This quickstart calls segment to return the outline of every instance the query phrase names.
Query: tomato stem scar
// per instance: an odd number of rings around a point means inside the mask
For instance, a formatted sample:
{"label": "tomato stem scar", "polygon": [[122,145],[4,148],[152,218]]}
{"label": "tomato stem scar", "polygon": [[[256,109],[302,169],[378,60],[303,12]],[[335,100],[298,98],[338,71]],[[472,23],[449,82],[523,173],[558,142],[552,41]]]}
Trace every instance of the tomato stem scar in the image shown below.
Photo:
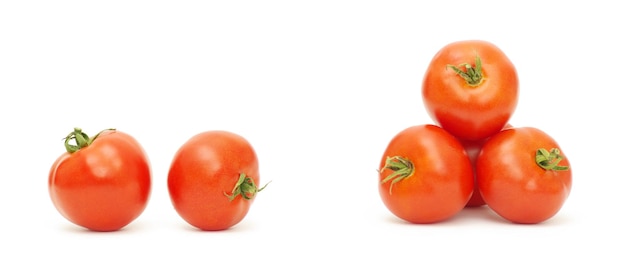
{"label": "tomato stem scar", "polygon": [[539,148],[536,153],[535,160],[538,165],[545,170],[564,171],[570,168],[567,166],[562,166],[558,164],[563,158],[558,148],[552,148],[549,152],[544,148]]}
{"label": "tomato stem scar", "polygon": [[385,165],[379,172],[381,172],[386,169],[392,170],[393,172],[382,180],[381,185],[391,180],[391,184],[389,188],[389,194],[392,194],[392,188],[394,184],[402,180],[411,176],[414,172],[414,167],[413,163],[409,160],[405,158],[397,156],[392,157],[387,157]]}
{"label": "tomato stem scar", "polygon": [[451,68],[454,72],[460,76],[471,86],[476,86],[480,84],[483,80],[482,67],[482,62],[478,54],[475,59],[475,67],[473,67],[469,63],[465,63],[458,65],[465,68],[465,71],[453,65],[449,64],[445,67]]}

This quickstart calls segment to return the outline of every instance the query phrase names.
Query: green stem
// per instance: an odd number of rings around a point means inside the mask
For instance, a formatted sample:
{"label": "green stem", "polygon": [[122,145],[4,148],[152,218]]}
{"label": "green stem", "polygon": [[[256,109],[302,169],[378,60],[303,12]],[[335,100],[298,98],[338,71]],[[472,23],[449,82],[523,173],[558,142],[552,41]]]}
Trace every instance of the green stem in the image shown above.
{"label": "green stem", "polygon": [[224,195],[228,197],[230,201],[234,200],[240,194],[242,198],[246,200],[252,200],[256,194],[261,191],[266,187],[269,182],[267,184],[260,188],[257,187],[253,179],[249,177],[244,173],[240,173],[239,178],[232,191],[230,195],[225,192],[224,191]]}
{"label": "green stem", "polygon": [[569,169],[569,166],[564,166],[558,165],[563,158],[558,148],[552,148],[549,152],[544,148],[539,148],[536,153],[535,160],[538,165],[545,170],[564,171]]}
{"label": "green stem", "polygon": [[379,172],[381,172],[386,169],[392,170],[393,172],[382,180],[381,184],[387,183],[387,182],[391,181],[391,184],[389,188],[389,194],[392,194],[392,189],[394,185],[402,180],[407,178],[413,175],[414,171],[414,167],[413,163],[409,160],[405,158],[397,156],[392,157],[387,157],[385,165]]}
{"label": "green stem", "polygon": [[[112,130],[116,129],[107,129],[100,132],[94,136],[90,138],[87,134],[83,132],[81,128],[74,128],[74,130],[66,136],[64,144],[67,152],[71,154],[77,151],[90,145],[99,135],[105,131]],[[69,143],[73,140],[74,144]]]}
{"label": "green stem", "polygon": [[475,61],[475,67],[467,63],[460,64],[459,66],[464,67],[465,71],[451,64],[447,65],[447,67],[452,69],[455,73],[462,77],[470,86],[477,86],[481,83],[483,79],[482,68],[482,63],[480,58],[477,54]]}

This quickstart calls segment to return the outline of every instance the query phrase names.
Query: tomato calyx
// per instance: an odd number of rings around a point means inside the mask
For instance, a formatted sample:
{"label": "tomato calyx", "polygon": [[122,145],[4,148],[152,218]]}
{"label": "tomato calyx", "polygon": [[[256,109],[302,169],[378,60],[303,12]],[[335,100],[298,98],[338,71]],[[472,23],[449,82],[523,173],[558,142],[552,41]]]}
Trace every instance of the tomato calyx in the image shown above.
{"label": "tomato calyx", "polygon": [[[112,130],[116,129],[107,129],[100,132],[94,136],[90,137],[84,132],[83,132],[81,128],[74,128],[74,130],[66,136],[64,144],[67,152],[71,154],[77,151],[90,145],[99,135],[105,131]],[[73,139],[75,144],[69,144]]]}
{"label": "tomato calyx", "polygon": [[414,171],[414,167],[413,163],[409,160],[405,158],[397,156],[387,157],[385,165],[379,172],[381,172],[386,169],[392,170],[393,172],[382,180],[380,184],[388,183],[386,182],[391,181],[391,184],[389,188],[389,194],[392,194],[392,189],[394,184],[400,181],[413,175]]}
{"label": "tomato calyx", "polygon": [[257,187],[253,179],[249,177],[244,173],[240,173],[239,178],[232,191],[230,195],[225,192],[224,191],[224,195],[228,197],[231,202],[239,195],[246,200],[251,200],[257,193],[262,191],[266,187],[269,182],[267,184],[260,188]]}
{"label": "tomato calyx", "polygon": [[541,148],[537,150],[535,158],[536,163],[543,169],[545,170],[564,171],[570,168],[567,166],[562,166],[558,164],[563,158],[558,148],[553,148],[549,151],[544,148]]}
{"label": "tomato calyx", "polygon": [[483,80],[482,67],[482,63],[480,57],[476,55],[475,62],[475,66],[473,66],[468,63],[465,63],[458,65],[465,68],[465,71],[456,66],[449,64],[446,68],[451,68],[456,74],[460,76],[471,86],[476,86],[480,84]]}

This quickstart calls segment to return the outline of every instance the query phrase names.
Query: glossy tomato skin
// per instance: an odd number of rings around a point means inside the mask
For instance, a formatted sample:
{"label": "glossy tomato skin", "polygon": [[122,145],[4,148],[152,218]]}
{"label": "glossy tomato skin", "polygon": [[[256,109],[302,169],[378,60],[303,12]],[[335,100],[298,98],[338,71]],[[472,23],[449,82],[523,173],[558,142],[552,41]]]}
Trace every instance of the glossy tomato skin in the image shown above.
{"label": "glossy tomato skin", "polygon": [[[471,164],[460,142],[454,137],[443,129],[434,125],[427,124],[409,127],[394,136],[385,150],[379,168],[379,193],[384,204],[394,215],[408,222],[421,224],[439,222],[450,218],[463,209],[471,195],[473,188],[473,176]],[[399,156],[410,161],[414,167],[414,174],[392,185],[389,181],[383,184],[383,180],[391,174],[393,170],[385,167],[388,157]]]}
{"label": "glossy tomato skin", "polygon": [[238,180],[240,173],[244,173],[258,185],[260,179],[257,155],[249,142],[241,136],[231,132],[214,130],[203,132],[194,136],[182,145],[175,155],[170,167],[168,177],[168,188],[172,204],[179,215],[192,226],[202,230],[214,231],[227,229],[239,223],[247,214],[254,198],[247,200],[237,196],[232,201],[224,194],[230,194]]}
{"label": "glossy tomato skin", "polygon": [[[570,162],[565,154],[555,140],[546,133],[536,128],[530,127],[519,127],[505,130],[491,137],[484,145],[477,159],[477,179],[480,192],[487,205],[503,218],[515,223],[532,224],[542,222],[554,216],[560,210],[570,193],[572,185],[572,174]],[[535,163],[535,154],[539,148],[550,150],[554,148],[560,149],[563,158],[559,164],[570,168],[561,171],[545,170]]]}
{"label": "glossy tomato skin", "polygon": [[113,130],[102,132],[92,144],[73,153],[64,153],[56,160],[51,168],[48,179],[49,194],[56,209],[67,219],[75,224],[94,231],[115,231],[121,229],[133,221],[143,212],[147,205],[151,190],[151,173],[148,159],[141,145],[131,135],[118,131]]}
{"label": "glossy tomato skin", "polygon": [[[498,132],[503,128],[515,111],[518,101],[518,78],[516,68],[502,50],[490,42],[478,40],[465,40],[451,43],[440,49],[432,59],[426,71],[422,84],[422,98],[427,111],[434,122],[458,138],[473,141],[484,139]],[[471,86],[448,65],[460,67],[464,64],[476,65],[476,56],[481,58],[483,79],[481,83]]]}

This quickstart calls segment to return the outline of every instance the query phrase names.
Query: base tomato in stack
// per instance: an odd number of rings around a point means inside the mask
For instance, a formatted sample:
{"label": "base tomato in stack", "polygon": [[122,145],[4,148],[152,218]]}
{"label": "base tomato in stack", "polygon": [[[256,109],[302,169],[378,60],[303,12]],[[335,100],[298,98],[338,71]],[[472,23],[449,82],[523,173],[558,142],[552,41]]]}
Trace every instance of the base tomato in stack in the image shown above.
{"label": "base tomato in stack", "polygon": [[401,131],[391,140],[384,153],[379,170],[379,192],[384,203],[390,211],[398,217],[412,223],[432,223],[445,220],[453,216],[463,208],[472,194],[474,179],[471,164],[460,142],[453,136],[443,129],[435,125],[419,125],[407,128]]}
{"label": "base tomato in stack", "polygon": [[[477,207],[482,206],[486,204],[480,193],[478,189],[476,177],[476,160],[478,156],[483,145],[486,143],[487,139],[479,140],[476,141],[464,140],[459,139],[463,146],[469,158],[472,165],[475,180],[474,183],[474,188],[472,196],[467,203],[465,207]],[[503,129],[511,128],[512,126],[508,123]]]}
{"label": "base tomato in stack", "polygon": [[476,160],[478,188],[486,204],[498,214],[511,222],[530,224],[542,222],[552,217],[560,210],[570,193],[572,185],[572,175],[569,161],[559,145],[553,138],[543,131],[533,127],[522,127],[508,129],[493,136],[484,144]]}

